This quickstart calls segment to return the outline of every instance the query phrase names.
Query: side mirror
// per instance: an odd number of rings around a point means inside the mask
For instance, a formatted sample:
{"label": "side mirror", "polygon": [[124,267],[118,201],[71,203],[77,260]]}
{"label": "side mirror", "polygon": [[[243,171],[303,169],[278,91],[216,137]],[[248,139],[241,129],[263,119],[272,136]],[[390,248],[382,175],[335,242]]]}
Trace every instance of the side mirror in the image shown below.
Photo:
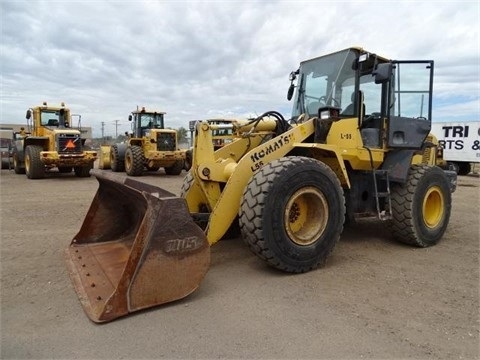
{"label": "side mirror", "polygon": [[292,71],[289,75],[289,79],[291,83],[287,93],[287,100],[289,101],[292,99],[295,87],[293,83],[299,73],[300,69],[295,70],[297,71]]}
{"label": "side mirror", "polygon": [[390,80],[393,68],[393,64],[391,63],[383,63],[377,65],[376,69],[372,72],[372,76],[375,76],[375,84],[382,84],[387,82]]}
{"label": "side mirror", "polygon": [[30,119],[31,117],[31,110],[29,110],[31,109],[27,110],[26,115],[26,119]]}
{"label": "side mirror", "polygon": [[289,87],[287,94],[287,100],[290,101],[292,99],[295,87],[293,83],[294,82],[292,82]]}
{"label": "side mirror", "polygon": [[128,120],[131,121],[132,121],[132,115],[129,115]]}

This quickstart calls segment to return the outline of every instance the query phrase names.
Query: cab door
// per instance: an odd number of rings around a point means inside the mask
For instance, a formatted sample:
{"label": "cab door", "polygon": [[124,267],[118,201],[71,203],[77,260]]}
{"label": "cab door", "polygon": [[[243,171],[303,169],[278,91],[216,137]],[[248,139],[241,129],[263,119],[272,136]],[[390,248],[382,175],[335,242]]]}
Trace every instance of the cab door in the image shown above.
{"label": "cab door", "polygon": [[432,111],[432,101],[433,79],[434,62],[430,60],[422,60],[418,61],[393,61],[393,77],[389,87],[388,106],[388,130],[387,143],[389,148],[408,149],[420,149],[431,129]]}

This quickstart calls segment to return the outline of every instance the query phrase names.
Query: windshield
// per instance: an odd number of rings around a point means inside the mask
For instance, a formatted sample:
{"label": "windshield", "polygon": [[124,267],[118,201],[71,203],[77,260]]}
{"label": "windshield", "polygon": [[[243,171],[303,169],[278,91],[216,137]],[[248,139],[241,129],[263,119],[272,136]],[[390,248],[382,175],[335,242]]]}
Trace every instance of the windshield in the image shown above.
{"label": "windshield", "polygon": [[[357,57],[356,53],[350,49],[310,60],[301,63],[299,71],[299,80],[293,108],[292,117],[295,118],[305,112],[312,116],[316,116],[319,107],[329,105],[339,107],[344,107],[349,104],[350,98],[355,82],[355,72],[352,68],[352,64]],[[348,91],[348,102],[345,95]]]}
{"label": "windshield", "polygon": [[385,62],[370,54],[358,63],[359,55],[353,48],[303,62],[300,66],[298,84],[292,114],[294,121],[301,113],[306,113],[310,116],[317,116],[319,108],[325,106],[334,106],[340,109],[340,116],[348,117],[359,116],[357,103],[358,99],[356,88],[356,72],[353,65],[359,66],[359,79],[358,88],[363,97],[363,115],[381,112],[381,84],[375,84],[372,72],[377,61]]}
{"label": "windshield", "polygon": [[140,115],[139,113],[140,121],[140,127],[143,128],[147,128],[151,129],[155,128],[162,129],[164,128],[164,121],[163,114],[153,113],[141,113]]}
{"label": "windshield", "polygon": [[59,126],[59,119],[60,121],[59,111],[55,111],[47,110],[48,111],[42,110],[41,115],[41,125],[44,126]]}

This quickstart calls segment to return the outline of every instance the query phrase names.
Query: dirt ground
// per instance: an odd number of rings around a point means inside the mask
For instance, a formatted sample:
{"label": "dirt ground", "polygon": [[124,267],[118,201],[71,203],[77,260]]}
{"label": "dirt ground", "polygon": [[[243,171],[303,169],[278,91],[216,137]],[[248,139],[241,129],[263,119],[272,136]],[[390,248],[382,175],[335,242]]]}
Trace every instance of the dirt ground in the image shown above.
{"label": "dirt ground", "polygon": [[[102,325],[94,324],[85,315],[68,276],[62,254],[80,228],[97,188],[96,178],[77,178],[72,174],[59,174],[40,180],[29,180],[8,170],[1,170],[1,359],[131,359],[149,358],[206,359],[479,359],[479,195],[480,177],[459,177],[458,188],[454,194],[451,222],[443,239],[437,246],[425,249],[413,248],[394,241],[383,223],[367,221],[346,229],[325,267],[302,275],[288,275],[271,269],[251,253],[240,239],[224,240],[212,247],[212,265],[199,289],[183,300],[137,313]],[[168,176],[159,172],[139,178],[178,194],[183,177]]]}

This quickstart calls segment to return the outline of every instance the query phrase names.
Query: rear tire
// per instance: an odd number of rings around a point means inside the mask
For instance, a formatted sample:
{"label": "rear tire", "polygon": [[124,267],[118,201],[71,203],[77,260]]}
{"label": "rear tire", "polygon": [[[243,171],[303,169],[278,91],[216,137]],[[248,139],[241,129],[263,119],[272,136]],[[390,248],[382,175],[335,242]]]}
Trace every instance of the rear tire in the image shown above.
{"label": "rear tire", "polygon": [[86,166],[78,166],[74,167],[74,171],[76,176],[79,177],[90,177],[90,171],[92,168],[91,164]]}
{"label": "rear tire", "polygon": [[465,176],[463,175],[468,175],[471,171],[471,164],[467,162],[461,162],[459,163],[458,164],[458,175]]}
{"label": "rear tire", "polygon": [[292,273],[302,273],[323,265],[337,242],[343,229],[345,214],[345,201],[341,185],[335,173],[325,164],[314,159],[303,157],[286,157],[267,164],[252,177],[244,191],[239,216],[240,229],[244,240],[252,252],[275,268]]}
{"label": "rear tire", "polygon": [[114,172],[124,172],[125,168],[124,159],[121,158],[119,154],[119,150],[116,144],[111,147],[110,157],[110,161],[111,169]]}
{"label": "rear tire", "polygon": [[125,170],[128,176],[140,176],[143,174],[144,166],[145,161],[142,149],[139,145],[131,145],[126,149],[125,156]]}
{"label": "rear tire", "polygon": [[40,146],[34,145],[27,145],[25,152],[25,170],[26,174],[29,179],[39,179],[44,178],[45,174],[45,168],[44,164],[40,161],[40,152],[44,149]]}
{"label": "rear tire", "polygon": [[165,167],[165,173],[168,175],[180,175],[184,167],[184,161],[182,160],[178,160],[170,167]]}
{"label": "rear tire", "polygon": [[15,174],[25,174],[26,172],[24,164],[22,167],[22,163],[19,158],[18,153],[14,152],[13,157],[13,165]]}
{"label": "rear tire", "polygon": [[398,241],[420,247],[427,247],[437,244],[445,232],[448,225],[451,211],[451,195],[449,182],[442,169],[436,166],[420,165],[415,165],[411,167],[406,183],[397,185],[392,187],[392,219],[390,222],[390,227],[393,237]]}

